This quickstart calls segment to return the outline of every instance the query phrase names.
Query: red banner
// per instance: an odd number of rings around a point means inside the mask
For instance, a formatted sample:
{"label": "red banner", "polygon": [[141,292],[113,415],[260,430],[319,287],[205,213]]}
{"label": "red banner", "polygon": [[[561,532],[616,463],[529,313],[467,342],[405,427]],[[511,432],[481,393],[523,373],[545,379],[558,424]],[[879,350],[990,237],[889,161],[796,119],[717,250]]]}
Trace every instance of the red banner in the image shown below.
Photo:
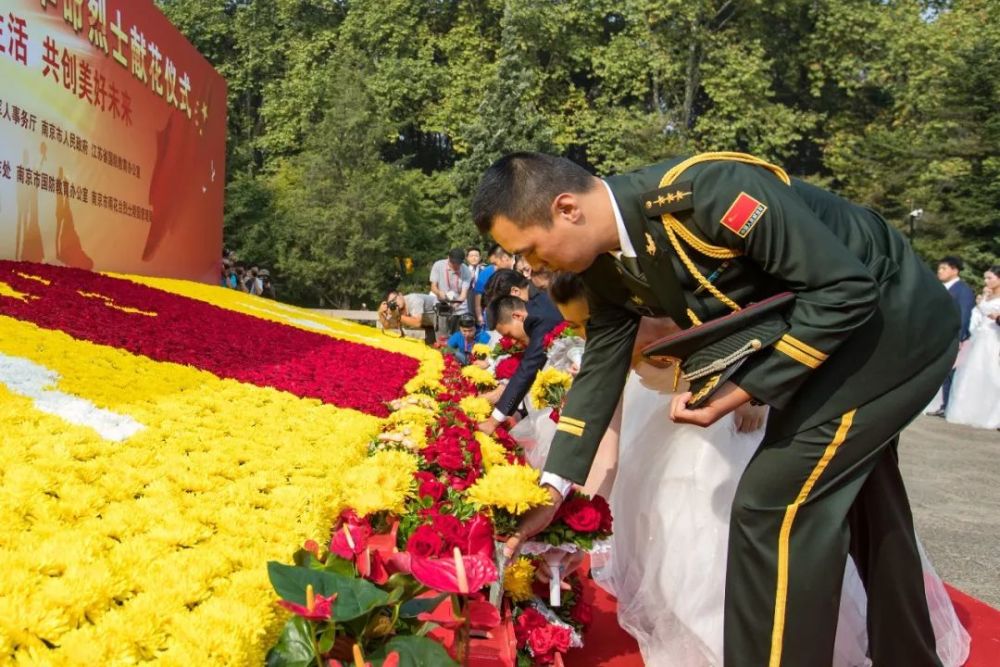
{"label": "red banner", "polygon": [[84,268],[217,282],[221,252],[226,120],[226,82],[149,0],[4,0],[0,16],[0,257]]}

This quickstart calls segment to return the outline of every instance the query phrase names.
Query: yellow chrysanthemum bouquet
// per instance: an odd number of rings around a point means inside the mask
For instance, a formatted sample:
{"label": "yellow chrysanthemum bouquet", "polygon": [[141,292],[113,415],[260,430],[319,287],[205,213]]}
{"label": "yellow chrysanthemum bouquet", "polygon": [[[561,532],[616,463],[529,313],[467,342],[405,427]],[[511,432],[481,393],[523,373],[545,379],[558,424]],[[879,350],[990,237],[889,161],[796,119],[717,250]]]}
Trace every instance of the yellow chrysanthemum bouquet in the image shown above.
{"label": "yellow chrysanthemum bouquet", "polygon": [[564,403],[567,392],[572,384],[573,378],[569,373],[555,368],[547,368],[538,373],[530,391],[530,399],[536,408],[541,409],[548,407],[556,411],[560,410]]}

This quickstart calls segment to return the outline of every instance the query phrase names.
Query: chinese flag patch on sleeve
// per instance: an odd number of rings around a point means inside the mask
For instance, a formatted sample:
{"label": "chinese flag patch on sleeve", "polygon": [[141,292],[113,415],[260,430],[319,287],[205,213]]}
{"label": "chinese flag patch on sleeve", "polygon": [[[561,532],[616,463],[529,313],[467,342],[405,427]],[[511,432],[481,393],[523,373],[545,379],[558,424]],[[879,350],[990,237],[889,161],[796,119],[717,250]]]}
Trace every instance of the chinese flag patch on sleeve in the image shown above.
{"label": "chinese flag patch on sleeve", "polygon": [[741,192],[721,219],[721,224],[742,238],[746,237],[767,210],[767,206],[744,192]]}

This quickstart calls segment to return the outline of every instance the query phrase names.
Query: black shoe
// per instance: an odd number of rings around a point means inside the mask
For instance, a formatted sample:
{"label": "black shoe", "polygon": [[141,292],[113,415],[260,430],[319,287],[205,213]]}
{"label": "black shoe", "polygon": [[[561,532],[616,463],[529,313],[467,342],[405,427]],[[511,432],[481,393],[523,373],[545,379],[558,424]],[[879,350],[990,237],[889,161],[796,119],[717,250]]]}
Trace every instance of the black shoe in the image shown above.
{"label": "black shoe", "polygon": [[942,409],[940,409],[935,411],[927,413],[930,416],[944,418],[945,416],[945,411]]}

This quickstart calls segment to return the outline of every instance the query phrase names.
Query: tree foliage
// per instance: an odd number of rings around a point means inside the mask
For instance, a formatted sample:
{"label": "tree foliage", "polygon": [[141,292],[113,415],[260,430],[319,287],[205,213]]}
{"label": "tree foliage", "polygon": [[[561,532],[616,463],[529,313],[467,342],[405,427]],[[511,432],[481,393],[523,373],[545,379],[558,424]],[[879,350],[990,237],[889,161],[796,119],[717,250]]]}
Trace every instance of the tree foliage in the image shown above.
{"label": "tree foliage", "polygon": [[879,210],[904,229],[909,211],[923,208],[913,242],[929,259],[954,251],[965,256],[974,275],[1000,255],[1000,3],[984,0],[411,0],[159,0],[165,13],[225,76],[229,84],[228,190],[225,224],[226,241],[244,260],[271,266],[289,298],[308,305],[370,303],[395,280],[403,257],[413,258],[416,271],[403,280],[425,286],[428,265],[453,245],[481,242],[468,219],[468,200],[484,167],[504,152],[526,148],[560,153],[601,174],[619,171],[680,153],[720,149],[748,151],[779,162],[796,175],[822,184]]}

